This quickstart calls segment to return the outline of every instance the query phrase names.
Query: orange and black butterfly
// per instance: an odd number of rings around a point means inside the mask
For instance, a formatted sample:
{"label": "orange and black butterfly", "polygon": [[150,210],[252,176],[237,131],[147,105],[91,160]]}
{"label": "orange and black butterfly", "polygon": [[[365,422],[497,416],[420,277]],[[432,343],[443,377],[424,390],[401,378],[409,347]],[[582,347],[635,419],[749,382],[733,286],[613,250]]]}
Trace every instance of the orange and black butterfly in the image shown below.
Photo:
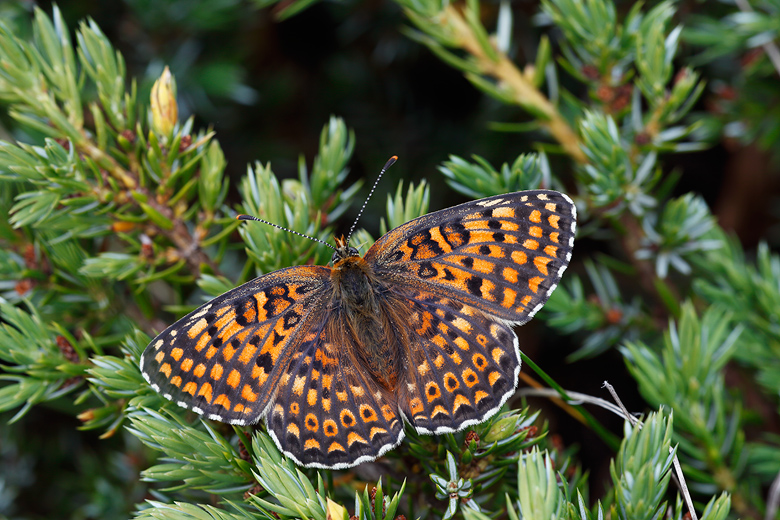
{"label": "orange and black butterfly", "polygon": [[525,323],[542,307],[556,287],[571,258],[576,224],[576,207],[568,196],[554,191],[536,190],[495,196],[455,206],[414,219],[382,236],[363,256],[345,240],[337,240],[330,266],[294,266],[266,274],[215,298],[167,328],[150,343],[142,356],[141,369],[148,383],[167,398],[212,420],[245,426],[265,418],[268,431],[281,451],[300,465],[337,470],[373,460],[397,446],[404,439],[404,420],[424,435],[453,432],[481,422],[495,414],[515,390],[521,363],[518,340],[511,327]]}

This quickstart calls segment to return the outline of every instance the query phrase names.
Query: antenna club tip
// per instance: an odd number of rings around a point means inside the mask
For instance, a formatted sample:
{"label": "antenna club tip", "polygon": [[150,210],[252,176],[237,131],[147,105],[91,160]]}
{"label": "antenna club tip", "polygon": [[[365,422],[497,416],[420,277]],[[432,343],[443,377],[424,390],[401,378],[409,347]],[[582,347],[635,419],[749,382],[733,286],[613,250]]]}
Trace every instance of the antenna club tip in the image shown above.
{"label": "antenna club tip", "polygon": [[385,164],[382,170],[383,173],[386,170],[391,166],[397,161],[398,157],[397,155],[393,155]]}
{"label": "antenna club tip", "polygon": [[249,215],[243,214],[238,214],[236,217],[237,220],[244,221],[249,220],[253,220],[253,217]]}

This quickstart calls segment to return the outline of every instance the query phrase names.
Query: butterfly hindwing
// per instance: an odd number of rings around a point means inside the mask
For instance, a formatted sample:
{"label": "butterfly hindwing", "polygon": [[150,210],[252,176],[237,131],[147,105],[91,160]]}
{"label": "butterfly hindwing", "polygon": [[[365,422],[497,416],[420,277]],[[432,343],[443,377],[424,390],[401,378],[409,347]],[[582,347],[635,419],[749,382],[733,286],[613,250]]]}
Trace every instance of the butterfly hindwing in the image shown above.
{"label": "butterfly hindwing", "polygon": [[408,384],[399,386],[398,400],[404,415],[420,433],[444,433],[456,431],[483,421],[494,414],[514,392],[520,367],[520,359],[517,337],[509,326],[486,315],[478,309],[448,298],[422,291],[405,288],[398,291],[404,294],[411,309],[409,321],[410,343],[407,347],[409,361],[405,378]]}
{"label": "butterfly hindwing", "polygon": [[307,266],[284,269],[259,277],[212,300],[173,324],[151,341],[141,359],[141,372],[153,388],[181,406],[213,419],[234,424],[250,424],[258,421],[267,407],[283,368],[296,350],[298,336],[310,313],[317,311],[330,284],[330,268]]}
{"label": "butterfly hindwing", "polygon": [[338,469],[352,466],[376,458],[399,444],[403,437],[403,424],[393,395],[382,389],[356,365],[347,363],[350,338],[334,322],[339,320],[337,313],[326,312],[319,320],[319,324],[305,333],[297,350],[280,380],[277,393],[266,419],[268,430],[280,450],[300,464],[311,467]]}
{"label": "butterfly hindwing", "polygon": [[365,259],[373,264],[377,273],[396,283],[419,287],[460,300],[501,319],[517,325],[526,322],[541,308],[557,285],[571,257],[576,221],[576,207],[567,196],[554,191],[538,190],[500,195],[467,203],[419,217],[389,232],[378,240],[366,254]]}

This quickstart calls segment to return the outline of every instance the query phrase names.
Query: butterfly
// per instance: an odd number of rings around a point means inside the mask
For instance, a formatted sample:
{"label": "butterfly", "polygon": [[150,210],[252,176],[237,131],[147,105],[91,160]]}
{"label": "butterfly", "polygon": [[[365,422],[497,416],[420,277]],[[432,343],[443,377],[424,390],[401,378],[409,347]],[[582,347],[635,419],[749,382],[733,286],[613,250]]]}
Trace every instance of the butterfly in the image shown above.
{"label": "butterfly", "polygon": [[267,430],[281,452],[301,466],[339,470],[376,459],[402,443],[406,421],[421,434],[439,434],[458,431],[491,418],[515,391],[521,362],[518,339],[512,327],[529,321],[551,296],[571,258],[576,224],[576,207],[568,196],[554,191],[538,190],[495,195],[425,215],[397,227],[378,239],[363,256],[343,238],[337,239],[330,266],[293,266],[260,276],[211,300],[164,330],[145,348],[140,365],[146,381],[166,398],[212,420],[245,426],[265,419]]}

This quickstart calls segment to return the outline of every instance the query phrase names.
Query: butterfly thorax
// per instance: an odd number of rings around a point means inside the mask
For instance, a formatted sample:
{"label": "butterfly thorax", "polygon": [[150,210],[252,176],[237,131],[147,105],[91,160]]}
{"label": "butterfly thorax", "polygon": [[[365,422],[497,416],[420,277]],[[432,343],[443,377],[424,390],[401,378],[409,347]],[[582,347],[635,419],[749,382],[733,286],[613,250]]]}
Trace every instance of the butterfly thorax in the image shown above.
{"label": "butterfly thorax", "polygon": [[340,316],[341,333],[349,336],[344,343],[347,349],[346,354],[368,370],[380,384],[390,391],[394,388],[399,370],[399,350],[396,344],[397,340],[384,312],[386,306],[383,302],[383,288],[374,275],[370,266],[361,256],[350,256],[336,262],[333,267],[331,276],[333,291],[331,302],[331,309]]}

